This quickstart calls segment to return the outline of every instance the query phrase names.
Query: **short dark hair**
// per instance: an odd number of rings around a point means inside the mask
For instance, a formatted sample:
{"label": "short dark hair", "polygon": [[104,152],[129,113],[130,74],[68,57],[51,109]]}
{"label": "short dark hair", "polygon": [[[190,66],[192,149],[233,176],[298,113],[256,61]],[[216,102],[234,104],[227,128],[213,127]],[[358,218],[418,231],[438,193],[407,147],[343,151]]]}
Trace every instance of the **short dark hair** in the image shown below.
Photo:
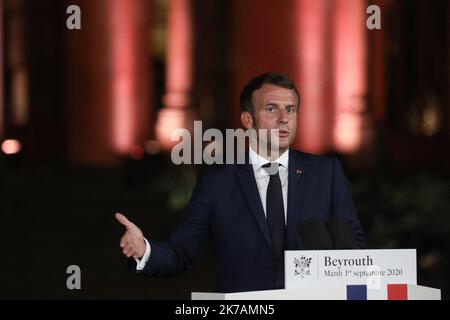
{"label": "short dark hair", "polygon": [[244,88],[241,93],[240,98],[240,106],[241,112],[248,111],[254,118],[254,108],[253,104],[252,97],[254,91],[259,89],[265,84],[271,84],[288,89],[294,90],[297,96],[298,100],[298,107],[300,104],[300,96],[299,92],[296,87],[294,81],[290,79],[287,75],[281,73],[271,72],[267,72],[256,77],[250,80]]}

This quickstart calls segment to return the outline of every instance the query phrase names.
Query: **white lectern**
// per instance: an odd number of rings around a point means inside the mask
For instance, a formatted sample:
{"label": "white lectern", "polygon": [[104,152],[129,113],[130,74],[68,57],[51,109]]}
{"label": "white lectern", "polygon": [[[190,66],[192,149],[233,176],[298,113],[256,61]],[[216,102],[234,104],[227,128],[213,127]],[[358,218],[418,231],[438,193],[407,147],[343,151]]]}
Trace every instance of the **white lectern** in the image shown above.
{"label": "white lectern", "polygon": [[256,291],[231,293],[211,293],[193,292],[191,298],[195,300],[313,300],[441,300],[441,290],[417,285],[416,249],[372,249],[370,250],[291,250],[285,252],[285,289],[279,290]]}
{"label": "white lectern", "polygon": [[[275,290],[229,293],[218,293],[192,292],[191,299],[194,300],[355,300],[359,298],[351,298],[349,295],[348,286],[333,286],[332,287],[320,286]],[[365,299],[363,296],[360,300],[441,300],[441,290],[424,286],[405,284],[403,288],[405,288],[405,294],[395,294],[389,295],[388,288],[372,289],[367,289]]]}

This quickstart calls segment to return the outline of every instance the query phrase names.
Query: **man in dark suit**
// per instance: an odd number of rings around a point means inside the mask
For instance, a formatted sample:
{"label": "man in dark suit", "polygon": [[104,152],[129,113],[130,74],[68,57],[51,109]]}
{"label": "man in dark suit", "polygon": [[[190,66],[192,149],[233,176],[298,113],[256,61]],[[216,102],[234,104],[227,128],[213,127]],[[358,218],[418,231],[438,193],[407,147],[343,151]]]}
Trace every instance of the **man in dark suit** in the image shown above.
{"label": "man in dark suit", "polygon": [[[315,218],[324,222],[333,217],[345,220],[351,227],[354,241],[357,247],[365,247],[364,234],[349,192],[348,184],[339,161],[333,158],[312,155],[290,148],[296,133],[300,96],[293,82],[283,74],[267,73],[250,80],[241,95],[241,122],[245,129],[262,129],[275,130],[278,141],[277,150],[268,156],[250,147],[246,155],[247,162],[243,164],[231,164],[209,167],[199,175],[191,198],[184,212],[181,222],[166,242],[158,242],[145,239],[140,229],[119,212],[115,218],[127,228],[120,242],[124,255],[135,258],[137,272],[155,276],[168,277],[177,275],[190,269],[202,246],[207,240],[211,240],[218,259],[218,269],[216,291],[221,292],[235,292],[284,288],[284,251],[302,249],[304,244],[298,230],[301,223],[309,218]],[[270,145],[270,138],[265,141]]]}

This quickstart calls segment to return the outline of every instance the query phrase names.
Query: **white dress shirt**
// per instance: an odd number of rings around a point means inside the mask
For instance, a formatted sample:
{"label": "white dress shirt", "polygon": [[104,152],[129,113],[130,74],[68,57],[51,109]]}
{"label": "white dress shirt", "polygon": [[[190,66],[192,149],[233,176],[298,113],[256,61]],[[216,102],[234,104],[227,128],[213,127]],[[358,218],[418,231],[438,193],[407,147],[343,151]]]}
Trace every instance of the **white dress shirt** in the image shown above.
{"label": "white dress shirt", "polygon": [[[261,156],[250,148],[249,149],[249,156],[253,169],[256,181],[262,204],[264,212],[267,218],[266,207],[266,202],[267,190],[270,179],[270,176],[267,172],[262,166],[270,162],[270,161]],[[289,153],[289,149],[282,154],[279,158],[272,162],[279,164],[279,174],[281,182],[282,189],[284,210],[285,218],[285,225],[287,221],[287,205],[288,183],[288,171]]]}
{"label": "white dress shirt", "polygon": [[[270,161],[261,156],[250,148],[249,149],[249,159],[252,166],[261,200],[264,213],[267,218],[266,207],[266,196],[268,185],[270,180],[270,176],[262,166],[270,162]],[[288,173],[289,149],[282,154],[279,158],[272,162],[279,163],[279,173],[282,189],[285,220],[285,225],[287,221],[287,203],[288,181]],[[151,251],[151,247],[148,241],[144,237],[146,248],[144,255],[141,259],[135,259],[137,263],[136,271],[141,271],[145,266],[150,257]]]}
{"label": "white dress shirt", "polygon": [[135,259],[136,263],[137,263],[136,270],[139,271],[143,270],[150,256],[151,252],[151,247],[149,243],[145,237],[144,240],[146,245],[146,249],[144,254],[142,258],[140,259]]}

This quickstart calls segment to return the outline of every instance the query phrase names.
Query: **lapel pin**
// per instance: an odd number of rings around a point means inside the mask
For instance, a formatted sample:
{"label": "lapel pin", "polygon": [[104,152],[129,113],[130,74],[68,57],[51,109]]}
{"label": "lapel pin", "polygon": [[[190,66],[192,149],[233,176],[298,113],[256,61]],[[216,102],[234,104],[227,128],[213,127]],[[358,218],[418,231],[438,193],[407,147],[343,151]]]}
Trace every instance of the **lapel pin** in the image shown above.
{"label": "lapel pin", "polygon": [[296,174],[298,178],[301,174],[303,174],[303,170],[301,169],[296,169]]}

